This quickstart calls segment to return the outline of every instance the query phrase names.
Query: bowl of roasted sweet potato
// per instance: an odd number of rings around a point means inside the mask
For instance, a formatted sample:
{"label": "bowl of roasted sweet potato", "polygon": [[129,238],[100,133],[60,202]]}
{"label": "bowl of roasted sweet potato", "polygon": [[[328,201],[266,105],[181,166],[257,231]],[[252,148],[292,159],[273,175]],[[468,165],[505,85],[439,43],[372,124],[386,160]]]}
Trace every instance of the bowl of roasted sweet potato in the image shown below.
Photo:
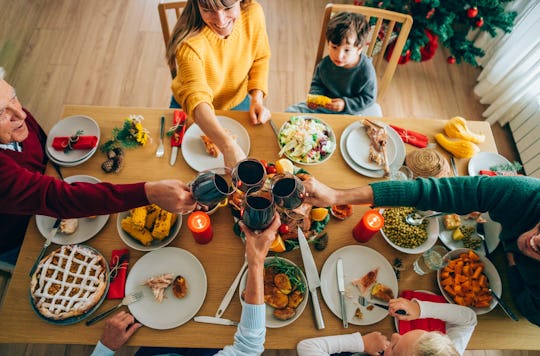
{"label": "bowl of roasted sweet potato", "polygon": [[493,290],[500,297],[502,290],[502,285],[500,277],[495,267],[490,260],[483,256],[475,253],[472,249],[461,248],[449,252],[442,258],[447,262],[446,266],[437,271],[437,281],[442,294],[448,302],[470,307],[479,315],[487,313],[497,305],[497,301],[492,296],[489,289]]}
{"label": "bowl of roasted sweet potato", "polygon": [[166,246],[172,242],[179,232],[182,224],[182,215],[169,212],[154,204],[140,207],[124,212],[118,213],[117,218],[117,228],[119,236],[125,244],[134,249],[141,251],[151,251]]}

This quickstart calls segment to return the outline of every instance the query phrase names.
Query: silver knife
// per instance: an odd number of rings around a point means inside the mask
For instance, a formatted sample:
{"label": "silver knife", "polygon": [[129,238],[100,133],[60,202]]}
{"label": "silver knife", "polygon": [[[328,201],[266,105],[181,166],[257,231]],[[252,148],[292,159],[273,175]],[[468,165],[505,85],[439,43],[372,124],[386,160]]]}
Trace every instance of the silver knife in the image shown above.
{"label": "silver knife", "polygon": [[222,301],[215,315],[216,319],[221,317],[228,306],[234,294],[239,283],[241,277],[244,271],[247,267],[247,261],[244,261],[244,263],[241,268],[236,277],[229,288]]}
{"label": "silver knife", "polygon": [[496,294],[490,287],[489,290],[491,294],[497,301],[500,306],[503,310],[512,320],[516,321],[520,320],[519,319],[512,311],[506,303],[502,301],[502,299],[498,296]]}
{"label": "silver knife", "polygon": [[215,317],[209,316],[195,316],[193,320],[197,322],[215,324],[221,325],[234,326],[238,325],[238,322],[232,321],[232,320]]}
{"label": "silver knife", "polygon": [[171,151],[170,164],[172,167],[175,164],[178,153],[178,146],[173,146]]}
{"label": "silver knife", "polygon": [[455,163],[455,159],[453,155],[452,155],[450,160],[451,162],[451,164],[454,176],[459,176],[457,168]]}
{"label": "silver knife", "polygon": [[476,232],[482,241],[483,248],[485,253],[485,255],[489,260],[489,250],[485,236],[484,225],[483,223],[477,223],[476,228]]}
{"label": "silver knife", "polygon": [[313,310],[318,330],[326,328],[325,326],[321,310],[317,294],[317,288],[321,286],[320,278],[318,272],[314,259],[305,236],[300,227],[298,227],[298,239],[300,248],[308,285],[312,299]]}
{"label": "silver knife", "polygon": [[51,243],[52,239],[56,234],[61,222],[61,218],[57,218],[54,223],[53,227],[52,228],[47,236],[46,240],[35,262],[30,271],[29,276],[32,276],[37,268],[38,265],[44,255],[46,250]]}
{"label": "silver knife", "polygon": [[343,269],[343,262],[341,257],[337,261],[336,267],[337,279],[338,289],[340,296],[341,315],[343,327],[348,329],[348,321],[346,312],[346,308],[344,296],[345,292],[344,276]]}
{"label": "silver knife", "polygon": [[275,136],[279,139],[279,130],[278,130],[276,125],[275,124],[272,119],[269,119],[269,122],[271,127],[274,132]]}

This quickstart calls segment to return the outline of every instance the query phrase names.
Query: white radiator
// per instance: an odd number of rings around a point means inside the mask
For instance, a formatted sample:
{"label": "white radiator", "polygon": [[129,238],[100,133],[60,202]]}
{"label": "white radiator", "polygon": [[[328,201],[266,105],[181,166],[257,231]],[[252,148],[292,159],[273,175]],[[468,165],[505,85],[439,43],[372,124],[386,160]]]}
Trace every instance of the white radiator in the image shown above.
{"label": "white radiator", "polygon": [[480,97],[480,102],[489,106],[482,114],[491,125],[498,121],[501,126],[508,124],[513,135],[526,175],[540,178],[540,36],[532,36],[526,35],[537,30],[540,25],[540,2],[525,0],[516,0],[508,3],[505,7],[507,11],[516,11],[518,15],[511,33],[505,34],[499,32],[497,38],[491,38],[486,32],[478,35],[474,44],[485,50],[486,55],[478,60],[483,69],[478,78],[478,83],[473,91]]}
{"label": "white radiator", "polygon": [[508,122],[514,138],[524,169],[526,175],[540,178],[540,98],[537,98],[536,101],[531,102],[513,118]]}

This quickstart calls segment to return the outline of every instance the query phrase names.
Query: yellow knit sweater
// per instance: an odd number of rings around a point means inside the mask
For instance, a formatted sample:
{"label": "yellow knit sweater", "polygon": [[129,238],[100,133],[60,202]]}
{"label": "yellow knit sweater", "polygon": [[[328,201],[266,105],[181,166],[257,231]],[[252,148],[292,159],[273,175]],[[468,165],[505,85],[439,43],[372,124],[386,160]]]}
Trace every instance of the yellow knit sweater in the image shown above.
{"label": "yellow knit sweater", "polygon": [[241,103],[250,90],[257,89],[262,90],[265,96],[267,92],[270,50],[262,7],[257,2],[253,2],[242,11],[234,26],[232,33],[225,40],[206,26],[197,34],[183,41],[177,50],[176,55],[178,73],[171,86],[175,98],[190,117],[196,106],[203,102],[210,104],[214,109],[223,110],[228,110]]}

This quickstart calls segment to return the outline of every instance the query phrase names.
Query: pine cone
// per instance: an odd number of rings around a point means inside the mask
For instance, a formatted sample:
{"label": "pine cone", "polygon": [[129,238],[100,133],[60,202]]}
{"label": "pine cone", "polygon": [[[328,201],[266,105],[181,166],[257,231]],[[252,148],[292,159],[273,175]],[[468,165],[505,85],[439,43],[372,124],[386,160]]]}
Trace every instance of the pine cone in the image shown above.
{"label": "pine cone", "polygon": [[322,233],[322,234],[318,236],[316,240],[314,242],[314,246],[317,251],[321,251],[325,249],[327,247],[328,243],[328,234],[325,232]]}
{"label": "pine cone", "polygon": [[115,163],[113,159],[111,157],[104,162],[102,163],[101,167],[104,172],[109,173],[113,172],[114,168],[113,168]]}

